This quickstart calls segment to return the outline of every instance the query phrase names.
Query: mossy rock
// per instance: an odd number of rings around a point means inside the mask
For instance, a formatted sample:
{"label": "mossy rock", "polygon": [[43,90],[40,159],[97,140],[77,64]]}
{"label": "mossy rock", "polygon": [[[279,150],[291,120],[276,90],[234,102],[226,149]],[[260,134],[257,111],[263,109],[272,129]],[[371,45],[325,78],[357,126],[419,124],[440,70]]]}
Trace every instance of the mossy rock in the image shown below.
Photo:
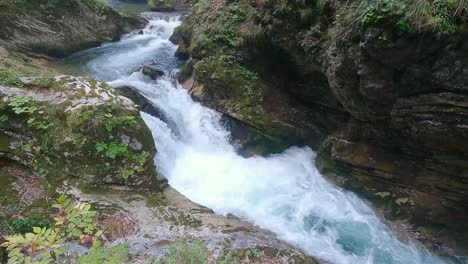
{"label": "mossy rock", "polygon": [[47,87],[38,89],[34,84],[0,87],[0,109],[7,117],[6,121],[0,123],[0,134],[2,144],[8,141],[9,147],[2,146],[2,154],[9,158],[20,161],[45,177],[60,178],[60,175],[71,175],[90,183],[101,183],[151,186],[156,183],[156,175],[152,158],[156,153],[153,139],[150,131],[140,116],[139,112],[131,100],[118,95],[115,90],[104,83],[90,78],[67,76],[51,76]]}
{"label": "mossy rock", "polygon": [[148,0],[148,4],[151,10],[156,11],[174,11],[175,9],[174,4],[174,0]]}

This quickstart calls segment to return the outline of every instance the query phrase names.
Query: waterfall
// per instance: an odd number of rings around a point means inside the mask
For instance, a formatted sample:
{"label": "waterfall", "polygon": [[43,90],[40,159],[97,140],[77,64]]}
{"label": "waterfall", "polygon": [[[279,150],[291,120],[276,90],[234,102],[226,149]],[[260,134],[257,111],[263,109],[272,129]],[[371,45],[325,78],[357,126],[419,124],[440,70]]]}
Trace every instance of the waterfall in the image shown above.
{"label": "waterfall", "polygon": [[[173,55],[177,47],[167,39],[180,22],[177,16],[167,17],[153,13],[146,13],[151,23],[139,34],[130,34],[118,42],[104,45],[72,56],[66,63],[80,65],[83,71],[116,87],[126,85],[135,88],[162,112],[168,121],[164,122],[158,118],[142,113],[143,118],[152,131],[158,151],[155,161],[158,170],[168,178],[170,184],[193,201],[213,209],[217,214],[233,214],[277,234],[279,238],[292,244],[318,258],[337,264],[360,263],[398,264],[446,263],[416,243],[400,241],[381,220],[367,203],[355,195],[330,183],[320,174],[315,165],[316,152],[309,148],[292,147],[282,153],[265,157],[255,156],[246,159],[236,153],[236,148],[230,144],[230,132],[222,124],[220,114],[193,101],[187,91],[169,77],[170,73],[180,65]],[[155,65],[167,72],[166,77],[153,81],[138,71],[142,65]]]}

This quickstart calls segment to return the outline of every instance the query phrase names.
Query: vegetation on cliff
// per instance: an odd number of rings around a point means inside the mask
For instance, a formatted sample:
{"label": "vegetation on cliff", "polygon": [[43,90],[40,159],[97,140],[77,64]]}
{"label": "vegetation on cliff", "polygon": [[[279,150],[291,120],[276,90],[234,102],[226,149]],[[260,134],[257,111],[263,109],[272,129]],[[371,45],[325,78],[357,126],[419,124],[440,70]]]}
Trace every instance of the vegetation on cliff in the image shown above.
{"label": "vegetation on cliff", "polygon": [[432,1],[420,0],[387,0],[383,1],[369,0],[361,0],[359,1],[351,1],[338,12],[338,19],[342,26],[347,27],[352,26],[353,23],[361,23],[365,25],[388,24],[393,25],[402,32],[433,32],[439,36],[454,34],[460,31],[463,26],[466,26],[466,21],[468,13],[468,3],[464,0],[436,0]]}
{"label": "vegetation on cliff", "polygon": [[413,223],[431,223],[437,233],[456,234],[458,242],[465,240],[466,230],[461,219],[468,219],[466,208],[466,186],[461,178],[466,179],[467,165],[462,161],[466,155],[466,82],[467,48],[466,43],[468,6],[465,0],[422,0],[286,1],[226,1],[200,0],[195,2],[193,12],[176,31],[173,41],[179,44],[179,52],[190,58],[179,75],[193,95],[206,104],[238,119],[286,144],[306,144],[320,149],[321,155],[319,160],[332,180],[343,186],[360,192],[373,200],[383,200],[388,217],[408,220]]}

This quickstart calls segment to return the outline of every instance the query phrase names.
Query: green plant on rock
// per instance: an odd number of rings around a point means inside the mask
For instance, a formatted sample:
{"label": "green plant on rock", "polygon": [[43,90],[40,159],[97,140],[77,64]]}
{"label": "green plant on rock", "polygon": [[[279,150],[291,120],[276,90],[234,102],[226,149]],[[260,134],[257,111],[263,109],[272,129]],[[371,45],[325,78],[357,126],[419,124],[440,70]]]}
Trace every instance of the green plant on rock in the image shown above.
{"label": "green plant on rock", "polygon": [[248,255],[255,259],[257,259],[261,257],[261,254],[259,250],[255,247],[251,248],[248,252]]}
{"label": "green plant on rock", "polygon": [[54,218],[55,222],[54,227],[50,228],[46,227],[33,227],[33,232],[27,233],[23,235],[12,235],[6,237],[7,242],[0,245],[2,247],[6,247],[8,252],[8,263],[17,263],[21,264],[34,263],[39,263],[43,264],[54,263],[60,258],[65,251],[63,244],[67,241],[77,240],[78,239],[82,242],[90,240],[93,246],[99,246],[100,244],[98,240],[104,231],[96,231],[95,212],[90,210],[91,205],[82,203],[76,203],[72,200],[64,196],[59,196],[58,203],[52,206],[58,210],[58,215]]}
{"label": "green plant on rock", "polygon": [[207,254],[206,243],[201,241],[198,241],[192,244],[191,244],[186,241],[182,241],[172,246],[169,249],[168,255],[165,263],[170,264],[190,263],[193,264],[208,264],[209,262]]}
{"label": "green plant on rock", "polygon": [[84,203],[76,203],[71,199],[64,196],[59,196],[58,203],[53,205],[53,208],[57,208],[59,211],[59,215],[54,218],[55,222],[55,226],[59,228],[63,232],[60,234],[64,237],[72,239],[73,238],[80,238],[83,236],[89,236],[93,235],[97,228],[97,224],[94,220],[97,211],[90,210],[92,205]]}
{"label": "green plant on rock", "polygon": [[28,97],[22,96],[17,95],[10,98],[9,101],[8,105],[10,106],[14,113],[18,115],[21,114],[25,113],[30,114],[34,114],[38,109],[35,102],[32,97]]}
{"label": "green plant on rock", "polygon": [[[66,241],[60,237],[58,229],[51,229],[36,227],[33,228],[33,233],[27,233],[24,235],[17,235],[6,237],[7,241],[0,246],[7,247],[8,255],[8,263],[25,263],[25,264],[34,262],[37,263],[51,263],[56,257],[64,252],[61,244]],[[33,259],[39,252],[41,256],[40,261],[33,261]]]}
{"label": "green plant on rock", "polygon": [[[190,242],[186,240],[183,240],[171,245],[167,254],[165,258],[161,263],[170,264],[204,264],[213,263],[210,257],[206,242],[202,241],[196,241]],[[221,264],[235,264],[236,262],[232,254],[230,253],[225,255],[218,258],[214,263]],[[151,263],[159,263],[159,261],[154,261]]]}
{"label": "green plant on rock", "polygon": [[0,70],[0,84],[9,85],[11,85],[21,87],[23,86],[23,84],[20,80],[17,72],[8,70]]}
{"label": "green plant on rock", "polygon": [[8,105],[16,115],[26,114],[29,116],[26,121],[27,125],[41,130],[45,130],[49,128],[53,125],[52,121],[48,119],[49,115],[46,114],[48,104],[45,103],[40,105],[31,97],[21,96],[17,95],[10,98]]}
{"label": "green plant on rock", "polygon": [[3,114],[1,115],[0,116],[0,123],[5,122],[7,122],[9,118],[8,117],[7,115]]}
{"label": "green plant on rock", "polygon": [[32,218],[17,218],[19,219],[15,219],[8,224],[15,230],[15,232],[23,233],[32,232],[34,227],[46,228],[50,228],[51,224],[47,221],[42,219]]}
{"label": "green plant on rock", "polygon": [[128,245],[124,243],[109,248],[101,244],[92,247],[90,251],[86,254],[81,256],[77,259],[77,264],[88,264],[92,263],[109,264],[116,264],[125,263],[128,261],[129,255]]}
{"label": "green plant on rock", "polygon": [[344,8],[339,11],[338,18],[342,25],[352,25],[357,22],[361,22],[365,25],[380,24],[392,24],[401,32],[410,32],[431,31],[440,36],[453,34],[460,30],[468,15],[468,7],[465,0],[436,0],[432,1],[422,0],[360,0],[352,2]]}
{"label": "green plant on rock", "polygon": [[133,176],[138,172],[143,172],[144,170],[144,165],[147,161],[150,156],[150,153],[146,151],[142,151],[141,153],[133,155],[131,158],[131,161],[132,165],[125,167],[121,168],[121,172],[122,178],[126,180]]}
{"label": "green plant on rock", "polygon": [[98,153],[102,153],[103,154],[107,157],[113,159],[115,159],[119,157],[129,157],[128,144],[125,144],[114,141],[110,141],[112,142],[97,142],[95,146]]}

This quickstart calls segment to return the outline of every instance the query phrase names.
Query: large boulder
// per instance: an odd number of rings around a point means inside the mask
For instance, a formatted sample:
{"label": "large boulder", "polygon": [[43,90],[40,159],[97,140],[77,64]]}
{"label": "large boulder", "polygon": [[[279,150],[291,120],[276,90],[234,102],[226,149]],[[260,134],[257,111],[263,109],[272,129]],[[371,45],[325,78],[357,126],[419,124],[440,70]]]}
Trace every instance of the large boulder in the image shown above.
{"label": "large boulder", "polygon": [[114,89],[102,82],[89,78],[69,76],[64,75],[38,78],[27,84],[19,82],[14,85],[0,85],[0,98],[1,120],[0,125],[1,155],[30,167],[49,179],[63,175],[69,175],[90,183],[137,185],[149,187],[157,184],[153,158],[156,153],[153,139],[150,131],[140,116],[135,104],[130,100],[117,94]]}

